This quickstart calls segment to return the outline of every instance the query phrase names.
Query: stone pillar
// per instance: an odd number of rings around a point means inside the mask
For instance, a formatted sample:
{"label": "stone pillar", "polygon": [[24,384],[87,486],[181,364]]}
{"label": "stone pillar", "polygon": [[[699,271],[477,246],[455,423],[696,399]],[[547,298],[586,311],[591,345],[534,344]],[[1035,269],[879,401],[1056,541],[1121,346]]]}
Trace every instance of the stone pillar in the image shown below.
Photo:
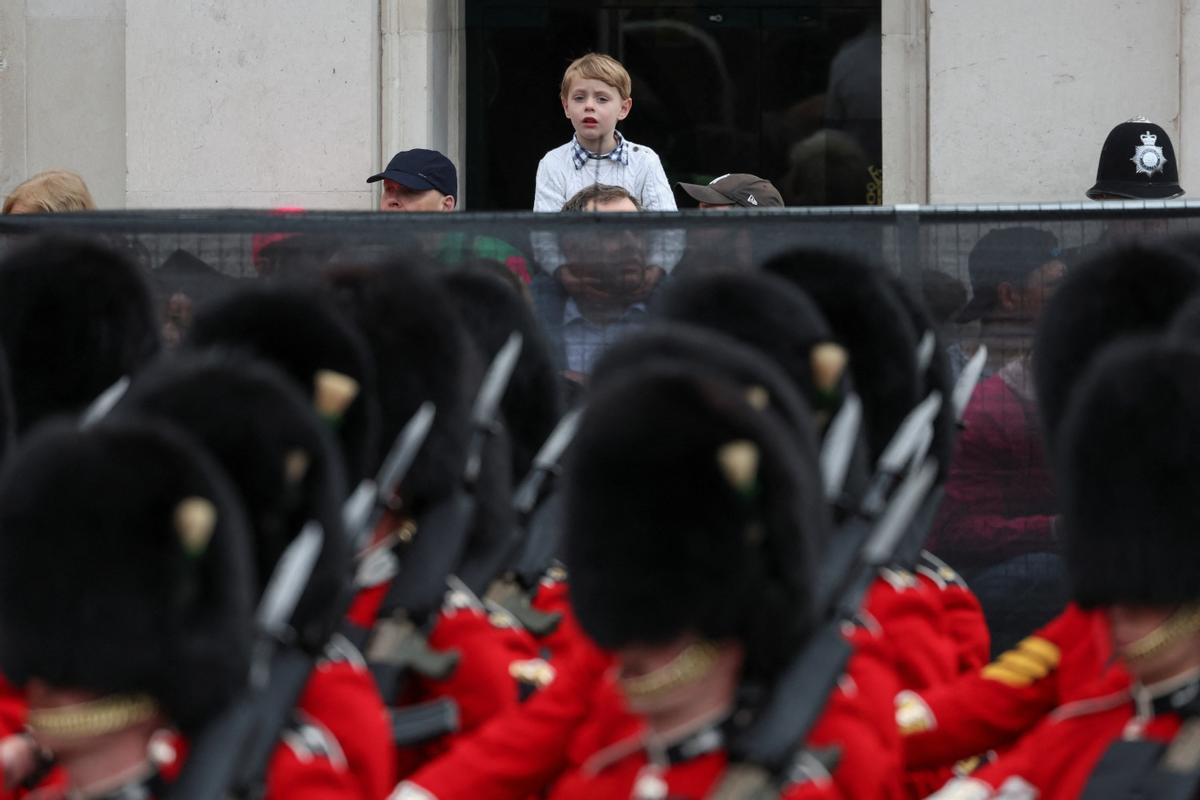
{"label": "stone pillar", "polygon": [[373,207],[372,190],[364,181],[376,167],[379,92],[378,47],[379,0],[348,0],[334,4],[320,0],[250,3],[239,0],[190,0],[186,2],[140,2],[128,4],[126,36],[126,86],[128,197],[129,207],[276,207],[285,205],[316,209],[367,209]]}
{"label": "stone pillar", "polygon": [[383,166],[397,151],[418,147],[434,149],[446,154],[460,170],[460,207],[463,199],[465,152],[465,136],[462,129],[465,121],[464,0],[380,0],[380,59],[381,77],[379,166]]}
{"label": "stone pillar", "polygon": [[101,208],[119,208],[125,205],[125,0],[0,0],[0,195],[35,173],[60,166],[81,173]]}
{"label": "stone pillar", "polygon": [[928,120],[926,23],[928,16],[927,0],[905,0],[891,3],[884,0],[882,11],[882,82],[883,202],[888,205],[926,202],[928,197],[927,170]]}

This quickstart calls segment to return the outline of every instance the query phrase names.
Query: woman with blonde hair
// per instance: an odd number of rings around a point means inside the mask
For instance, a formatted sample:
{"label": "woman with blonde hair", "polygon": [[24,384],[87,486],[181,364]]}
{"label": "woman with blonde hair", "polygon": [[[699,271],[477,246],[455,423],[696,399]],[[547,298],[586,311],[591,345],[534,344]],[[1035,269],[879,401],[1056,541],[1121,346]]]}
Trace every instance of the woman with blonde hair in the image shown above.
{"label": "woman with blonde hair", "polygon": [[83,179],[77,174],[68,170],[56,169],[39,173],[19,185],[5,198],[1,214],[29,214],[71,212],[96,209],[96,205]]}

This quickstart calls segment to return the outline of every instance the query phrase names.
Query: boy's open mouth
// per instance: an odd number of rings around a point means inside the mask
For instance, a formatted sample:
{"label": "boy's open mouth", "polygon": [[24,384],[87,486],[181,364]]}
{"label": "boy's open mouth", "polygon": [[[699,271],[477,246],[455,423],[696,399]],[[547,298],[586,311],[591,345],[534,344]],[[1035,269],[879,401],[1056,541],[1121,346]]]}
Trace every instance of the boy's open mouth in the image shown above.
{"label": "boy's open mouth", "polygon": [[597,120],[592,117],[585,117],[583,120],[583,124],[588,125],[593,125],[597,124]]}

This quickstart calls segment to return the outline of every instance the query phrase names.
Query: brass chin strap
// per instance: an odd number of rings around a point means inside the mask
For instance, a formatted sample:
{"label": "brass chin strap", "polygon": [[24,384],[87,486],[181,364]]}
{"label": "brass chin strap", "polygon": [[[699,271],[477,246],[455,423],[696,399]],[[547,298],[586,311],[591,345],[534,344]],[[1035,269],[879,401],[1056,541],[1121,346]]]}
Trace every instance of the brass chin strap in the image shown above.
{"label": "brass chin strap", "polygon": [[1200,605],[1188,605],[1180,608],[1155,629],[1141,638],[1122,649],[1120,654],[1127,662],[1133,662],[1154,656],[1182,639],[1200,631]]}
{"label": "brass chin strap", "polygon": [[712,668],[716,661],[718,652],[716,646],[707,642],[696,642],[683,649],[674,659],[656,670],[638,677],[620,679],[619,683],[626,696],[631,700],[644,701],[652,700],[703,678]]}
{"label": "brass chin strap", "polygon": [[68,738],[90,738],[120,731],[153,718],[159,714],[159,708],[153,699],[145,695],[113,695],[88,702],[47,709],[30,709],[28,716],[28,727],[35,732],[59,739]]}

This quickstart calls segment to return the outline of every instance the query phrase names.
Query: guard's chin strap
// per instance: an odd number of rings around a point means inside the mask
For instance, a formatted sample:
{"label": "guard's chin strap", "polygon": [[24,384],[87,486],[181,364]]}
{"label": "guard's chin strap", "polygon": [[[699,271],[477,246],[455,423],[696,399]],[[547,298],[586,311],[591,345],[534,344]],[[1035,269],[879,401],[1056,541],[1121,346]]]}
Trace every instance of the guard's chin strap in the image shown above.
{"label": "guard's chin strap", "polygon": [[1156,655],[1179,641],[1200,631],[1200,605],[1183,605],[1157,627],[1141,638],[1121,649],[1120,654],[1126,662],[1136,662]]}
{"label": "guard's chin strap", "polygon": [[717,659],[718,649],[713,643],[701,641],[690,644],[668,663],[644,675],[619,680],[620,687],[629,699],[642,702],[652,702],[682,687],[699,681],[711,671]]}
{"label": "guard's chin strap", "polygon": [[59,739],[68,738],[89,738],[117,732],[154,718],[160,714],[160,709],[153,699],[145,695],[109,695],[95,700],[53,708],[30,709],[28,713],[28,726],[34,732]]}

